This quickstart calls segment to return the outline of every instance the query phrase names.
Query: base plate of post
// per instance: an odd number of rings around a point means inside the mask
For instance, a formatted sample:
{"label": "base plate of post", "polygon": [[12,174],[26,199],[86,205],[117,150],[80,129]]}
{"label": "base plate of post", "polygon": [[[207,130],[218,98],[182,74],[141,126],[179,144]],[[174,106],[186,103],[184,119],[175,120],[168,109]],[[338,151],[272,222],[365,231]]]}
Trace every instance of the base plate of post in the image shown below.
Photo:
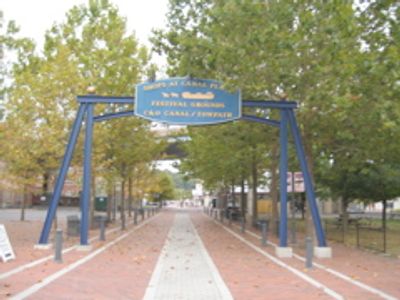
{"label": "base plate of post", "polygon": [[76,249],[78,251],[90,251],[92,250],[92,246],[90,245],[78,245]]}
{"label": "base plate of post", "polygon": [[34,249],[41,250],[47,250],[52,248],[52,244],[50,243],[46,244],[36,244],[34,245]]}
{"label": "base plate of post", "polygon": [[291,258],[293,256],[293,252],[291,247],[276,247],[275,252],[276,255],[281,258]]}
{"label": "base plate of post", "polygon": [[332,248],[330,247],[314,247],[314,253],[315,257],[320,258],[332,258]]}

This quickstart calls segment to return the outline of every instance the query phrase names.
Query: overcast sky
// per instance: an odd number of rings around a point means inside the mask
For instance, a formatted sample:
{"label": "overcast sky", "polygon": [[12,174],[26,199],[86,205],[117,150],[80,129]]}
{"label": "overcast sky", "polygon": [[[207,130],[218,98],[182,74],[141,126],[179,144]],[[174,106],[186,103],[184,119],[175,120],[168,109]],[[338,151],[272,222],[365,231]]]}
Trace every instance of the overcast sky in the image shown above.
{"label": "overcast sky", "polygon": [[[20,27],[22,36],[33,38],[37,42],[39,49],[42,48],[43,39],[45,31],[51,27],[55,23],[59,23],[64,21],[66,12],[75,5],[84,4],[89,0],[0,0],[0,9],[3,13],[6,21],[11,20],[15,20]],[[167,11],[168,0],[109,0],[118,7],[121,15],[127,18],[128,31],[135,31],[136,35],[140,42],[148,45],[147,40],[152,28],[157,28],[162,27],[165,22],[165,15]]]}

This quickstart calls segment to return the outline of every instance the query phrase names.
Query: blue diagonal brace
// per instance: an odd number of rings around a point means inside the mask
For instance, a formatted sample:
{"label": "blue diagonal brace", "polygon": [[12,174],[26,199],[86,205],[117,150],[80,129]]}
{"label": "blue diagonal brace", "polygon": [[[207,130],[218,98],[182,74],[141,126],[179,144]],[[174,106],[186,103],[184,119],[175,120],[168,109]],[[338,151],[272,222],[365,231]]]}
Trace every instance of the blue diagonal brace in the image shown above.
{"label": "blue diagonal brace", "polygon": [[126,117],[135,116],[134,111],[132,110],[126,110],[128,111],[124,111],[116,113],[110,113],[102,115],[96,116],[94,116],[94,122],[100,122],[108,120],[117,118]]}
{"label": "blue diagonal brace", "polygon": [[91,155],[92,151],[93,129],[93,116],[94,104],[90,103],[91,104],[87,104],[87,110],[85,125],[85,132],[84,155],[83,183],[83,188],[81,210],[81,216],[80,239],[80,245],[88,245],[89,216],[90,204],[91,193],[90,189],[91,183]]}
{"label": "blue diagonal brace", "polygon": [[86,104],[80,104],[72,129],[66,149],[62,163],[60,171],[57,178],[53,194],[50,202],[49,207],[39,241],[39,244],[47,244],[52,222],[54,218],[64,184],[66,177],[71,161],[73,153],[76,143],[81,127],[86,108]]}
{"label": "blue diagonal brace", "polygon": [[325,247],[327,246],[324,232],[322,227],[319,213],[316,201],[315,194],[312,182],[310,173],[307,165],[305,153],[303,147],[299,130],[293,110],[288,111],[289,122],[296,148],[298,158],[300,162],[301,169],[303,173],[306,191],[307,198],[311,212],[316,232],[319,247]]}
{"label": "blue diagonal brace", "polygon": [[241,118],[242,119],[248,121],[256,122],[266,124],[271,126],[278,127],[279,129],[280,123],[281,122],[274,120],[262,118],[255,116],[243,114]]}

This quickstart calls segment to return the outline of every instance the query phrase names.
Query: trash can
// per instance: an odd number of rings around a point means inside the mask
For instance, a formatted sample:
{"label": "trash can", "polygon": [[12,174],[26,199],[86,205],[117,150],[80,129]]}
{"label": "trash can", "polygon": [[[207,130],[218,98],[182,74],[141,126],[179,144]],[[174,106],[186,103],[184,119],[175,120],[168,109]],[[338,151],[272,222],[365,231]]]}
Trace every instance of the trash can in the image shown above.
{"label": "trash can", "polygon": [[74,215],[69,215],[71,216],[67,216],[67,236],[79,236],[80,234],[80,220],[78,216]]}
{"label": "trash can", "polygon": [[95,197],[95,210],[98,211],[106,211],[107,209],[107,201],[108,201],[107,197]]}

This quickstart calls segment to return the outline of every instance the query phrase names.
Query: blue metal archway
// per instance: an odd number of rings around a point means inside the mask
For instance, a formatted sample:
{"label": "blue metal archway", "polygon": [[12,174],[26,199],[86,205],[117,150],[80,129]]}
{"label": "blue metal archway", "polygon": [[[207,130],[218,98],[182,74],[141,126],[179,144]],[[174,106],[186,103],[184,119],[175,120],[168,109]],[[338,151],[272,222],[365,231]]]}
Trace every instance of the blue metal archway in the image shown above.
{"label": "blue metal archway", "polygon": [[[85,122],[85,132],[83,178],[83,186],[81,211],[80,245],[88,245],[89,215],[90,185],[91,179],[91,160],[93,129],[94,123],[122,117],[135,116],[134,110],[126,110],[115,113],[110,113],[94,116],[94,106],[97,104],[134,105],[135,101],[135,97],[112,97],[92,95],[77,96],[79,107],[72,129],[58,176],[55,184],[54,191],[40,237],[39,241],[39,245],[47,245],[51,228],[51,224],[54,218],[64,184],[77,140],[83,122]],[[264,124],[279,128],[280,132],[280,204],[279,247],[287,247],[287,179],[286,179],[288,168],[288,127],[293,137],[297,155],[304,178],[307,198],[311,212],[319,247],[327,247],[324,231],[322,227],[310,173],[307,164],[299,130],[294,111],[297,107],[297,103],[290,101],[242,101],[242,107],[252,107],[259,108],[276,109],[280,110],[280,120],[275,120],[249,115],[242,115],[240,119]]]}

